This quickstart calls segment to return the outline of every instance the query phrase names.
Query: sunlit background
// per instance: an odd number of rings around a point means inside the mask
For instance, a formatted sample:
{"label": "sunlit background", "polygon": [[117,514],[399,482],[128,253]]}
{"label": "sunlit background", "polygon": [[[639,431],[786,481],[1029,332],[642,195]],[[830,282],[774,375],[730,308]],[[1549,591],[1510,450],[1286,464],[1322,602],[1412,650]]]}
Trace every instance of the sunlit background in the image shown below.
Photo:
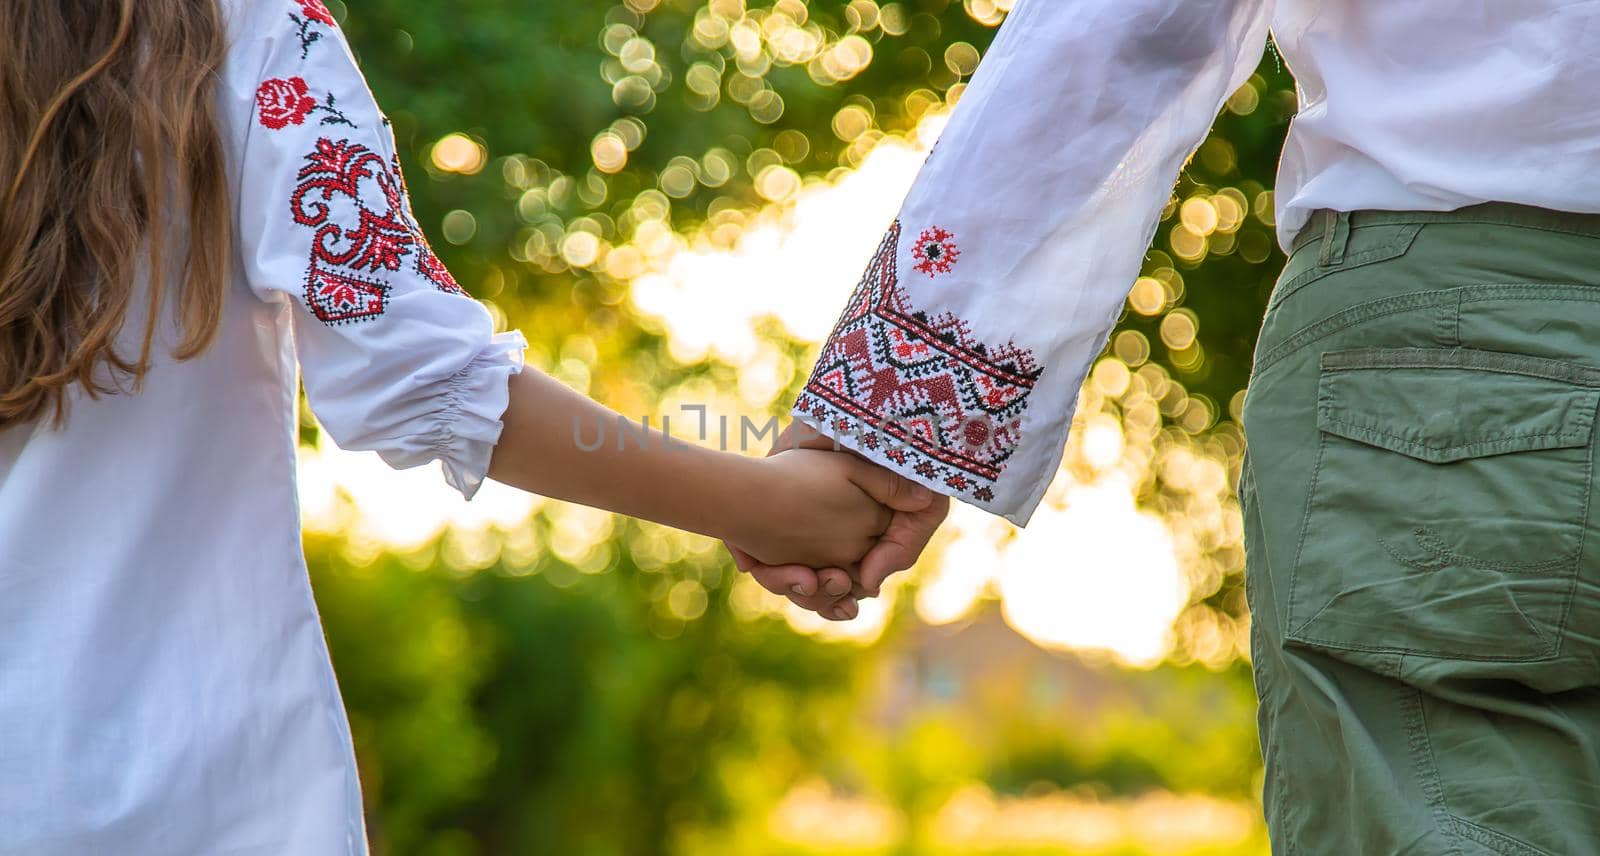
{"label": "sunlit background", "polygon": [[[1235,422],[1259,314],[1275,268],[1270,177],[1294,94],[1272,56],[1236,94],[1180,181],[1118,329],[1084,386],[1062,470],[1027,530],[961,505],[916,569],[900,575],[849,624],[820,621],[737,574],[713,541],[492,485],[467,504],[430,468],[394,473],[372,455],[339,451],[305,415],[300,488],[314,581],[355,731],[376,852],[461,854],[982,853],[1264,853],[1235,482],[1243,440]],[[676,0],[486,2],[437,10],[395,0],[331,1],[396,129],[420,217],[459,280],[532,343],[528,363],[632,416],[672,414],[674,435],[696,439],[695,404],[734,427],[782,414],[1011,2]]]}

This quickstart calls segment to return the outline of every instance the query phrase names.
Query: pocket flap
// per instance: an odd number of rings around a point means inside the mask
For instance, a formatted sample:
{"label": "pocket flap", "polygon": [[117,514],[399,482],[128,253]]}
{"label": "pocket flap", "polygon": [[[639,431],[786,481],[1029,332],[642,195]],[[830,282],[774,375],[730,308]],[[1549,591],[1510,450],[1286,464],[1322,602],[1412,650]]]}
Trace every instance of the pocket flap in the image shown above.
{"label": "pocket flap", "polygon": [[1526,355],[1470,349],[1367,348],[1326,352],[1321,358],[1317,425],[1325,432],[1435,463],[1523,451],[1580,446],[1590,443],[1596,410],[1600,403],[1600,369]]}

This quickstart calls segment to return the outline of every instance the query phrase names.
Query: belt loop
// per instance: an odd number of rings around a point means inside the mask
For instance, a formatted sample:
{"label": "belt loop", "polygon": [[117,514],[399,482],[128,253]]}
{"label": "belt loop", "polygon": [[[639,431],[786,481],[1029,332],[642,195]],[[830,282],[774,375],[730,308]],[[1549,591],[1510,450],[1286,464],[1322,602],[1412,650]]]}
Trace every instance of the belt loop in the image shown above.
{"label": "belt loop", "polygon": [[1318,264],[1322,266],[1336,266],[1342,264],[1348,240],[1350,214],[1346,211],[1335,211],[1324,208],[1321,212],[1324,220]]}

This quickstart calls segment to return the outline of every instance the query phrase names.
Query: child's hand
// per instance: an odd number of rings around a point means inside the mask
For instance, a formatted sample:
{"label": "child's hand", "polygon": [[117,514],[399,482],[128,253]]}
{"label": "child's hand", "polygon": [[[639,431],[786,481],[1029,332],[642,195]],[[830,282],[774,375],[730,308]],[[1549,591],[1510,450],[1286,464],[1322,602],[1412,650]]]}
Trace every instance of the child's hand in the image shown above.
{"label": "child's hand", "polygon": [[893,514],[884,504],[892,499],[904,506],[908,495],[932,503],[934,493],[891,472],[847,453],[798,449],[751,461],[757,474],[749,508],[743,510],[728,541],[766,564],[792,563],[816,567],[853,568],[886,529]]}

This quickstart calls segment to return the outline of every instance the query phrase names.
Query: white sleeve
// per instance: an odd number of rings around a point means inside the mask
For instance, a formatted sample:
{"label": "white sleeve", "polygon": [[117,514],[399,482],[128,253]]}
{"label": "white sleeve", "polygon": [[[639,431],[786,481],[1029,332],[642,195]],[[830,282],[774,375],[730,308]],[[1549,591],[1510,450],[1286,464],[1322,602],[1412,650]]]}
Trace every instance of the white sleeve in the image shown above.
{"label": "white sleeve", "polygon": [[826,343],[793,414],[886,467],[946,494],[1025,524],[1057,471],[1081,384],[1114,325],[1182,165],[1203,140],[1227,96],[1248,78],[1262,52],[1273,0],[1017,0]]}
{"label": "white sleeve", "polygon": [[501,432],[510,375],[521,370],[524,343],[520,333],[495,334],[488,310],[464,292],[435,256],[411,212],[390,128],[374,101],[344,39],[319,0],[252,4],[238,27],[229,62],[239,66],[228,77],[241,82],[228,94],[236,187],[236,223],[245,277],[259,298],[292,302],[296,348],[310,406],[330,435],[342,448],[377,451],[392,467],[405,468],[440,459],[448,482],[470,498],[480,485]]}

